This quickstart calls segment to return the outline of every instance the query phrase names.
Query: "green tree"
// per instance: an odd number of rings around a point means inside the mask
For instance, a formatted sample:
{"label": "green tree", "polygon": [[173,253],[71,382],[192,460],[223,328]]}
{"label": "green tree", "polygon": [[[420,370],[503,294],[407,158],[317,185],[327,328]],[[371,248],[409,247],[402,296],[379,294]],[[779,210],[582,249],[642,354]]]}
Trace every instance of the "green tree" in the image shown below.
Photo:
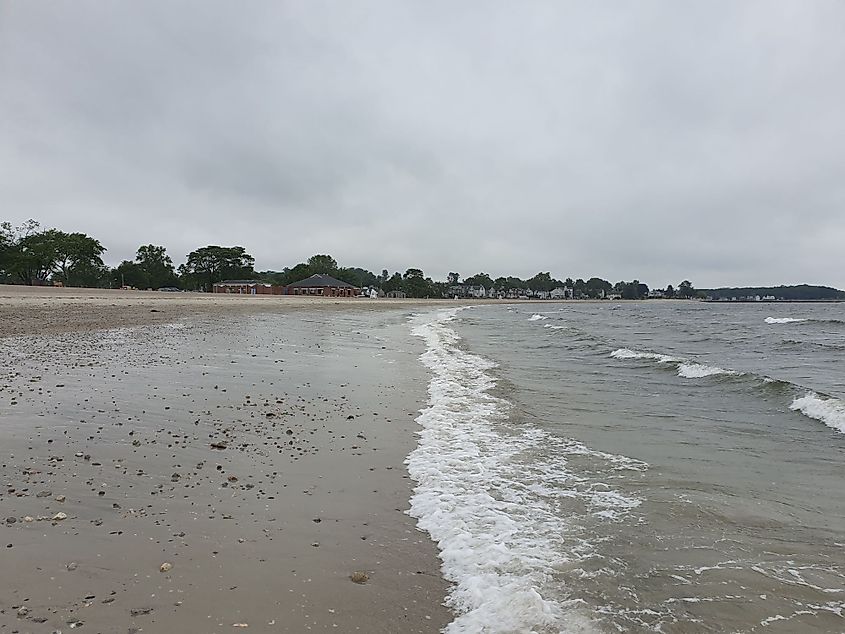
{"label": "green tree", "polygon": [[587,295],[587,283],[581,278],[577,278],[573,286],[574,293],[574,297],[578,298],[582,298]]}
{"label": "green tree", "polygon": [[156,289],[165,286],[173,286],[177,284],[176,273],[171,258],[167,255],[165,247],[150,244],[138,247],[135,261],[137,265],[146,276],[146,281],[144,285],[137,288],[151,288]]}
{"label": "green tree", "polygon": [[125,286],[142,289],[150,288],[149,276],[145,270],[136,262],[124,260],[112,271],[112,286],[118,288]]}
{"label": "green tree", "polygon": [[30,220],[13,230],[7,222],[4,226],[4,262],[3,266],[6,275],[12,275],[24,284],[43,284],[50,280],[58,281],[68,286],[76,286],[92,284],[92,280],[99,280],[105,273],[105,267],[100,256],[106,250],[97,240],[82,233],[68,233],[55,229],[40,231],[37,221]]}
{"label": "green tree", "polygon": [[597,277],[593,277],[586,281],[586,293],[588,297],[596,299],[607,295],[614,287],[607,281]]}
{"label": "green tree", "polygon": [[13,248],[10,265],[13,273],[25,285],[45,284],[54,268],[57,256],[54,241],[45,238],[44,232],[35,232],[19,238]]}
{"label": "green tree", "polygon": [[448,291],[450,284],[447,282],[435,282],[429,279],[426,279],[429,283],[431,291],[431,297],[440,298],[444,298],[448,297]]}
{"label": "green tree", "polygon": [[396,272],[384,282],[382,286],[382,290],[386,293],[392,291],[403,290],[403,279],[401,275],[397,272]]}
{"label": "green tree", "polygon": [[447,276],[447,280],[450,285],[457,285],[459,282],[460,277],[458,273],[456,272],[449,272]]}
{"label": "green tree", "polygon": [[312,273],[310,267],[305,263],[299,263],[287,271],[285,284],[288,284],[300,281],[309,277]]}
{"label": "green tree", "polygon": [[52,242],[55,255],[55,259],[52,269],[53,277],[67,286],[81,286],[85,284],[86,280],[90,282],[92,275],[98,273],[104,265],[101,256],[106,249],[95,239],[82,233],[66,233],[52,228],[43,234],[46,241]]}
{"label": "green tree", "polygon": [[618,282],[614,287],[615,292],[620,293],[623,299],[642,299],[648,295],[648,286],[639,282],[639,280],[634,280],[630,282]]}
{"label": "green tree", "polygon": [[541,272],[529,279],[525,281],[529,289],[535,292],[549,292],[554,289],[556,285],[556,281],[552,279],[549,272]]}
{"label": "green tree", "polygon": [[688,299],[696,295],[696,291],[689,280],[685,280],[680,283],[676,292],[676,296],[681,298]]}
{"label": "green tree", "polygon": [[422,269],[408,268],[402,279],[402,290],[410,297],[418,298],[429,297],[431,293],[430,281],[425,278]]}
{"label": "green tree", "polygon": [[7,282],[12,274],[11,269],[12,255],[15,244],[15,235],[11,223],[4,222],[0,224],[0,282]]}
{"label": "green tree", "polygon": [[475,286],[484,286],[485,289],[489,289],[493,288],[495,284],[493,279],[486,273],[481,272],[464,280],[464,284]]}
{"label": "green tree", "polygon": [[68,285],[77,287],[98,288],[110,288],[112,285],[111,281],[112,277],[110,268],[101,262],[92,261],[90,262],[82,262],[74,267],[70,277]]}
{"label": "green tree", "polygon": [[321,274],[334,275],[338,269],[338,265],[335,259],[329,255],[321,255],[317,254],[310,257],[307,262],[311,275],[316,274]]}
{"label": "green tree", "polygon": [[356,267],[342,267],[337,269],[336,274],[336,278],[351,284],[354,286],[361,288],[368,286],[377,286],[379,278],[370,271]]}
{"label": "green tree", "polygon": [[253,276],[254,258],[246,252],[244,248],[239,246],[227,247],[210,245],[194,251],[188,254],[186,263],[179,267],[180,275],[193,286],[209,292],[211,291],[214,283],[229,278],[243,278]]}

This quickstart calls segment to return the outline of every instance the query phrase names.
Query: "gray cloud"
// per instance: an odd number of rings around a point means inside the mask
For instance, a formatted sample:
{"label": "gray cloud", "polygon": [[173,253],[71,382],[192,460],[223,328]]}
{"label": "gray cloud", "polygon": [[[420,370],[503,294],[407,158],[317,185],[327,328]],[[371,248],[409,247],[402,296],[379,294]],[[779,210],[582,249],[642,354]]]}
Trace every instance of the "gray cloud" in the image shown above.
{"label": "gray cloud", "polygon": [[131,256],[140,242],[164,243],[177,262],[191,249],[210,243],[245,245],[262,268],[279,268],[328,251],[345,264],[394,270],[415,266],[438,278],[449,272],[529,275],[545,269],[560,277],[598,275],[613,280],[636,277],[656,286],[689,278],[698,285],[815,282],[845,286],[845,95],[845,44],[840,32],[845,10],[840,2],[471,2],[103,2],[71,0],[46,4],[11,0],[0,5],[0,216],[16,222],[34,216],[45,224],[85,231],[103,240],[112,263]]}

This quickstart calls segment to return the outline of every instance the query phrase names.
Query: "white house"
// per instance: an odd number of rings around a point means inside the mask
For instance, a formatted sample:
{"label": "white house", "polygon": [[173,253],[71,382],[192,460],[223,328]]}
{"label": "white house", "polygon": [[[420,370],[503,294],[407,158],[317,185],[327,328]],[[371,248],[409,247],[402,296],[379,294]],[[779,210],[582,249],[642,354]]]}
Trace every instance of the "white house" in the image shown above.
{"label": "white house", "polygon": [[574,299],[574,289],[567,287],[557,287],[550,292],[549,297],[552,299]]}

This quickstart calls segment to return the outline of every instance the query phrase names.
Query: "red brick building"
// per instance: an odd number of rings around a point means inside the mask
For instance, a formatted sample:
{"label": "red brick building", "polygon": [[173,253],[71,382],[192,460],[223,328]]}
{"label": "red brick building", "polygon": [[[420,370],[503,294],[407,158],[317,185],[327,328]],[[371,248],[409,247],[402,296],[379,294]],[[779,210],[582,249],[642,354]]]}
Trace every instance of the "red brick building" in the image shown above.
{"label": "red brick building", "polygon": [[277,286],[267,283],[255,280],[226,280],[214,284],[212,291],[215,293],[219,293],[249,295],[265,294],[278,295],[283,294],[283,287]]}
{"label": "red brick building", "polygon": [[361,289],[350,284],[327,275],[321,274],[315,274],[303,280],[287,285],[284,289],[284,294],[289,295],[303,295],[337,297],[354,297],[360,295]]}

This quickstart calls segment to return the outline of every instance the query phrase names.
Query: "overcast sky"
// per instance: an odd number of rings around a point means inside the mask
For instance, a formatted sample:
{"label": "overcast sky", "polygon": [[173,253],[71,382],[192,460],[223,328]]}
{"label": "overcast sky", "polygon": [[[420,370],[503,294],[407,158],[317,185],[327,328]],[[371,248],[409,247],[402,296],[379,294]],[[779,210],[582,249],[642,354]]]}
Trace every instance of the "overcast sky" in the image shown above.
{"label": "overcast sky", "polygon": [[559,277],[637,278],[657,287],[689,278],[697,286],[810,282],[845,286],[845,1],[774,1],[552,2],[303,0],[296,2],[0,0],[0,220],[39,219],[43,225],[92,234],[107,247],[106,262],[131,259],[140,243],[164,244],[177,265],[191,249],[209,244],[244,245],[262,270],[291,266],[315,253],[331,253],[343,265],[395,271],[417,266],[438,280],[449,272],[530,275],[542,270]]}

